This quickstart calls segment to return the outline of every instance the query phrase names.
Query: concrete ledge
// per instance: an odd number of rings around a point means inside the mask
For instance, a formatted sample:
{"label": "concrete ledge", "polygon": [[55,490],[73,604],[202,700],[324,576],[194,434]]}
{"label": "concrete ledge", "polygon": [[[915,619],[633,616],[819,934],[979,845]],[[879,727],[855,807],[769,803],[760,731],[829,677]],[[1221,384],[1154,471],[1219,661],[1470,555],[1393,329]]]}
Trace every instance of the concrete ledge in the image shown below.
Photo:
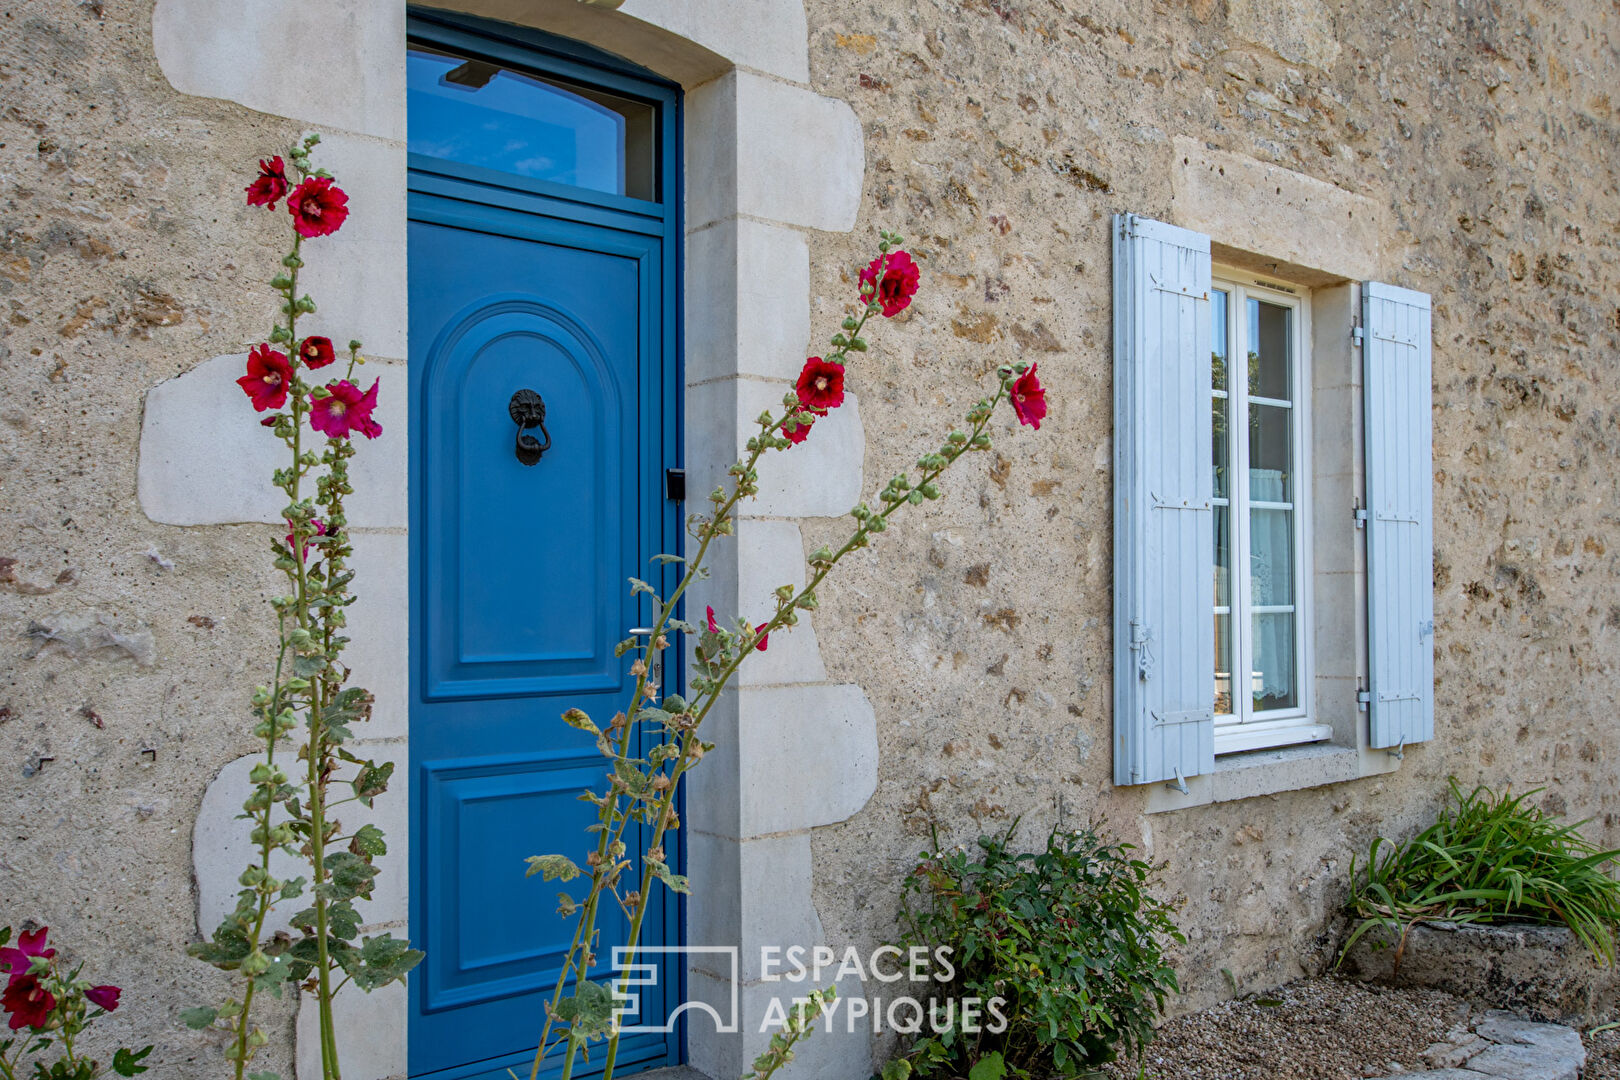
{"label": "concrete ledge", "polygon": [[1180,136],[1173,140],[1171,221],[1211,235],[1213,261],[1280,276],[1313,287],[1350,279],[1377,278],[1381,272],[1380,222],[1384,208],[1379,202],[1318,179],[1242,155],[1207,148],[1202,141]]}
{"label": "concrete ledge", "polygon": [[1183,794],[1164,784],[1149,785],[1147,813],[1164,812],[1217,802],[1231,801],[1357,779],[1361,776],[1360,752],[1354,748],[1328,744],[1312,744],[1267,751],[1258,751],[1217,757],[1214,771],[1210,775],[1188,778],[1189,793]]}
{"label": "concrete ledge", "polygon": [[1361,978],[1397,986],[1433,988],[1500,1008],[1526,1013],[1537,1019],[1585,1026],[1608,1022],[1620,1014],[1620,970],[1600,966],[1568,927],[1524,924],[1479,925],[1436,922],[1413,927],[1409,932],[1397,967],[1395,960],[1396,935],[1379,927],[1367,932],[1346,957],[1346,966]]}

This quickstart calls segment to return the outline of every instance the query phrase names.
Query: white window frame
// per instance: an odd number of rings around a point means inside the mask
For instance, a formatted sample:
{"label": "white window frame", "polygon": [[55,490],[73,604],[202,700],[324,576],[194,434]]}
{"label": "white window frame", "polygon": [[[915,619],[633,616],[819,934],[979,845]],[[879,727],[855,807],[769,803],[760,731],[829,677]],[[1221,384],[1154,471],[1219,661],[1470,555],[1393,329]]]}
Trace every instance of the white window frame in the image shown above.
{"label": "white window frame", "polygon": [[[1249,561],[1248,439],[1237,434],[1247,432],[1249,404],[1247,369],[1247,299],[1252,298],[1292,309],[1291,434],[1293,442],[1293,539],[1296,708],[1253,712],[1249,680],[1229,676],[1234,713],[1215,716],[1214,753],[1219,755],[1332,739],[1333,728],[1313,721],[1314,694],[1311,505],[1313,496],[1310,417],[1311,366],[1309,348],[1312,339],[1309,290],[1231,267],[1215,266],[1211,288],[1227,293],[1227,331],[1229,466],[1228,498],[1216,500],[1228,507],[1232,572],[1229,587],[1230,648],[1233,672],[1253,671],[1252,608],[1249,602]],[[1211,409],[1219,393],[1206,377]],[[1208,677],[1216,677],[1213,655]],[[1231,512],[1233,505],[1242,506],[1244,513]]]}

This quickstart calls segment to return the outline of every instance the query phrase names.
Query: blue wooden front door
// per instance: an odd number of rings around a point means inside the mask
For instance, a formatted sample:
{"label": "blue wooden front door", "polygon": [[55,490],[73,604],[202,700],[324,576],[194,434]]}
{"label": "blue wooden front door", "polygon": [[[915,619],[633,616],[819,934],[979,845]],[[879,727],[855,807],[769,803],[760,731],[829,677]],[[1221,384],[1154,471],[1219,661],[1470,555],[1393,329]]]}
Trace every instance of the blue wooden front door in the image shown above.
{"label": "blue wooden front door", "polygon": [[[579,706],[604,723],[627,701],[632,682],[613,645],[647,619],[646,597],[630,598],[626,578],[657,576],[650,557],[675,543],[677,507],[666,499],[665,470],[676,463],[675,93],[569,46],[490,33],[486,24],[413,15],[410,59],[409,294],[411,433],[412,704],[410,726],[412,842],[411,935],[428,956],[410,979],[409,1072],[446,1078],[504,1078],[509,1067],[525,1076],[574,925],[556,915],[558,886],[524,878],[526,856],[556,852],[582,860],[595,812],[577,794],[603,784],[604,763],[591,741],[558,720],[564,710]],[[619,1054],[628,1071],[679,1060],[675,1033],[627,1036]],[[648,945],[678,942],[678,910],[661,891],[643,930]],[[600,978],[628,927],[616,909],[603,916]],[[647,998],[648,1015],[677,1001],[680,971],[671,964]],[[538,419],[529,391],[543,403],[544,421],[521,429],[515,413]]]}

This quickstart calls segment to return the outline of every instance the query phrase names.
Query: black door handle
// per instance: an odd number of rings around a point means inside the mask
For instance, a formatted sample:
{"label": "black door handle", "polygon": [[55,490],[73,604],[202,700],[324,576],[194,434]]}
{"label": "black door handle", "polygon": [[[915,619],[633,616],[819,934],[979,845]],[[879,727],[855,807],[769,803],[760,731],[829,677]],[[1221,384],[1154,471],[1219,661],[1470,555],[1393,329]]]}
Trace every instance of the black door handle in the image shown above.
{"label": "black door handle", "polygon": [[[509,414],[518,426],[515,449],[516,458],[525,466],[533,466],[539,462],[543,454],[551,445],[551,438],[545,426],[546,407],[538,392],[525,388],[514,392],[509,403]],[[544,439],[543,443],[527,430],[538,426]]]}

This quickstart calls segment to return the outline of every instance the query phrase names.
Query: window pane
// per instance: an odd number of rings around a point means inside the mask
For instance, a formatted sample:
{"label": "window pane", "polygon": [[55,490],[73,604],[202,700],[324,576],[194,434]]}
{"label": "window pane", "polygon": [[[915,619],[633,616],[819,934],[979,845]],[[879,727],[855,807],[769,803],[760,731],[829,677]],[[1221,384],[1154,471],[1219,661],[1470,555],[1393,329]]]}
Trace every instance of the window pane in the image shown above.
{"label": "window pane", "polygon": [[1215,570],[1215,606],[1226,607],[1231,605],[1230,507],[1216,504],[1213,509],[1214,518]]}
{"label": "window pane", "polygon": [[1248,302],[1249,393],[1253,396],[1291,400],[1291,319],[1294,311],[1290,308],[1250,298]]}
{"label": "window pane", "polygon": [[1294,496],[1291,469],[1291,441],[1292,409],[1251,403],[1249,431],[1249,499],[1259,502],[1293,502]]}
{"label": "window pane", "polygon": [[1216,715],[1230,715],[1233,711],[1231,669],[1231,615],[1218,613],[1215,617],[1215,700],[1214,711]]}
{"label": "window pane", "polygon": [[1227,381],[1228,331],[1227,326],[1229,293],[1217,289],[1212,291],[1212,388],[1216,390],[1228,390]]}
{"label": "window pane", "polygon": [[650,200],[657,198],[656,155],[656,110],[654,105],[506,69],[494,63],[413,47],[408,54],[409,151],[536,179]]}
{"label": "window pane", "polygon": [[1254,666],[1251,691],[1254,709],[1260,711],[1295,707],[1297,703],[1295,687],[1294,613],[1259,613],[1253,616],[1253,644]]}
{"label": "window pane", "polygon": [[1228,419],[1230,409],[1228,397],[1212,397],[1213,429],[1213,493],[1215,498],[1229,498],[1230,448],[1230,433]]}
{"label": "window pane", "polygon": [[1292,510],[1253,509],[1250,513],[1250,559],[1251,595],[1253,603],[1259,607],[1289,605],[1294,603]]}

